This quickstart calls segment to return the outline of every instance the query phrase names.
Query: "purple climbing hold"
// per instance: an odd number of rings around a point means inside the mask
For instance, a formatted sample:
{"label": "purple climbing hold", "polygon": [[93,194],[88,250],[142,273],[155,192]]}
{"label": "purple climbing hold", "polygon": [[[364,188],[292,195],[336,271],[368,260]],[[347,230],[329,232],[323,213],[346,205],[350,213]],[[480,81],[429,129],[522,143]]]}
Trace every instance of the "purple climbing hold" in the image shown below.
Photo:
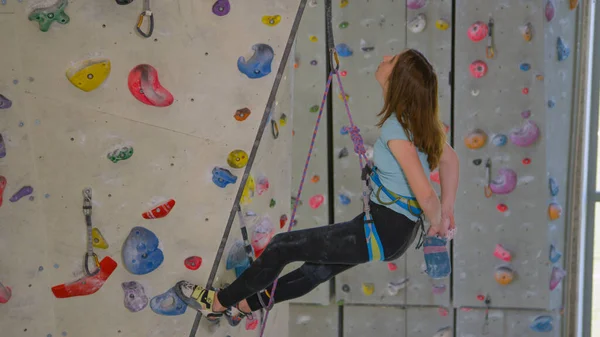
{"label": "purple climbing hold", "polygon": [[214,4],[212,8],[213,13],[218,16],[224,16],[228,14],[230,10],[230,4],[228,0],[217,0]]}
{"label": "purple climbing hold", "polygon": [[124,306],[132,312],[136,312],[140,311],[146,307],[149,301],[145,293],[144,288],[141,284],[135,281],[128,282],[122,282],[122,288],[124,292]]}
{"label": "purple climbing hold", "polygon": [[12,101],[1,94],[0,95],[0,109],[7,109],[11,107],[12,105]]}
{"label": "purple climbing hold", "polygon": [[33,194],[33,188],[30,186],[24,186],[9,199],[12,202],[16,202],[22,198],[31,194],[32,192]]}
{"label": "purple climbing hold", "polygon": [[4,158],[6,155],[6,148],[4,140],[2,135],[0,133],[0,158]]}
{"label": "purple climbing hold", "polygon": [[406,0],[406,4],[407,8],[413,10],[417,10],[422,8],[427,4],[427,0]]}
{"label": "purple climbing hold", "polygon": [[520,127],[513,129],[510,134],[510,139],[512,143],[520,147],[526,147],[530,146],[536,142],[540,135],[540,130],[536,123],[530,120],[526,120],[524,124]]}

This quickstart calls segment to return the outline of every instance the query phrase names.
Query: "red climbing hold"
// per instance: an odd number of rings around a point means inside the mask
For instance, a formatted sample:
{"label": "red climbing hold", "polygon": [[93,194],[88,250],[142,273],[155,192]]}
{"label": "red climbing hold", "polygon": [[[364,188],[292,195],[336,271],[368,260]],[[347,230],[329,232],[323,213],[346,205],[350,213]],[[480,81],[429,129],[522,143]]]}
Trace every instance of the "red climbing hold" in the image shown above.
{"label": "red climbing hold", "polygon": [[155,219],[162,218],[168,215],[175,204],[175,200],[171,199],[170,200],[154,208],[153,209],[142,214],[143,219]]}
{"label": "red climbing hold", "polygon": [[159,83],[157,70],[153,67],[147,64],[141,64],[131,70],[128,77],[128,86],[130,91],[135,98],[141,102],[148,105],[160,107],[165,107],[170,105],[173,103],[174,99],[173,95]]}
{"label": "red climbing hold", "polygon": [[531,163],[531,159],[529,158],[524,158],[522,161],[523,165],[529,165]]}
{"label": "red climbing hold", "polygon": [[347,71],[344,70],[340,72],[340,74],[343,78],[344,77],[347,75]]}
{"label": "red climbing hold", "polygon": [[389,271],[396,271],[398,267],[397,266],[395,263],[389,262],[387,266],[388,266]]}
{"label": "red climbing hold", "polygon": [[287,215],[283,214],[285,215],[281,215],[280,220],[280,228],[283,228],[285,225],[288,219]]}
{"label": "red climbing hold", "polygon": [[55,286],[51,289],[56,298],[64,298],[89,295],[98,291],[116,268],[117,264],[113,259],[107,256],[100,263],[100,270],[95,276],[84,276],[76,281]]}
{"label": "red climbing hold", "polygon": [[187,268],[191,270],[196,270],[201,266],[202,262],[202,258],[198,256],[190,256],[184,260],[184,264],[186,267]]}
{"label": "red climbing hold", "polygon": [[2,206],[3,200],[3,196],[4,190],[7,184],[7,181],[5,177],[4,176],[0,176],[0,206]]}
{"label": "red climbing hold", "polygon": [[501,212],[505,212],[509,209],[508,208],[505,204],[498,204],[497,206],[497,210]]}
{"label": "red climbing hold", "polygon": [[477,300],[482,301],[484,301],[485,300],[485,296],[481,294],[477,295]]}
{"label": "red climbing hold", "polygon": [[527,88],[523,88],[522,91],[523,94],[526,95],[529,93],[529,89]]}

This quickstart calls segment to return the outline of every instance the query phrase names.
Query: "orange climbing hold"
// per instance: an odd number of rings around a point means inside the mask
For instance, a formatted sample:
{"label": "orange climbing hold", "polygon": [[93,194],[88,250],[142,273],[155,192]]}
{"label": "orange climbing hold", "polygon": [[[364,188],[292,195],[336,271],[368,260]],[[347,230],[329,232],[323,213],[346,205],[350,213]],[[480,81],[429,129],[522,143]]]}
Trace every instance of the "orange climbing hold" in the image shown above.
{"label": "orange climbing hold", "polygon": [[501,285],[507,285],[511,283],[513,281],[514,277],[514,272],[510,267],[506,266],[502,266],[497,268],[494,274],[494,277],[497,283]]}
{"label": "orange climbing hold", "polygon": [[464,143],[466,147],[473,150],[481,148],[485,145],[487,140],[487,136],[485,132],[479,129],[477,129],[466,136],[464,140]]}
{"label": "orange climbing hold", "polygon": [[174,199],[170,199],[170,200],[156,207],[149,211],[143,213],[142,216],[145,219],[155,219],[162,218],[168,215],[174,206],[175,205],[175,201]]}
{"label": "orange climbing hold", "polygon": [[251,114],[251,110],[247,108],[241,108],[243,109],[239,109],[235,112],[234,117],[237,121],[243,121],[247,119],[250,115]]}
{"label": "orange climbing hold", "polygon": [[320,177],[319,175],[315,175],[311,178],[311,182],[316,183],[318,183],[320,181]]}
{"label": "orange climbing hold", "polygon": [[570,10],[574,10],[578,5],[579,0],[570,0],[569,2]]}
{"label": "orange climbing hold", "polygon": [[548,215],[551,221],[559,219],[562,213],[562,208],[559,203],[553,202],[548,207]]}

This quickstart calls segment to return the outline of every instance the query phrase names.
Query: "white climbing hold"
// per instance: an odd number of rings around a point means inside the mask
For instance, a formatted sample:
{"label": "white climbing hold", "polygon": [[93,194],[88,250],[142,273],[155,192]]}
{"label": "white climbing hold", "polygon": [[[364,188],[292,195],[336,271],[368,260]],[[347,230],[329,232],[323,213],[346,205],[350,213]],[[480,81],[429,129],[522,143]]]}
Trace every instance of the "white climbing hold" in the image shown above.
{"label": "white climbing hold", "polygon": [[419,14],[414,18],[407,24],[408,29],[414,33],[419,33],[423,31],[425,29],[426,25],[426,17],[423,13]]}
{"label": "white climbing hold", "polygon": [[400,290],[405,288],[408,283],[409,279],[407,277],[396,282],[389,282],[387,287],[387,291],[390,296],[396,296]]}
{"label": "white climbing hold", "polygon": [[478,96],[480,92],[478,89],[475,89],[471,90],[472,97],[473,96],[475,97]]}

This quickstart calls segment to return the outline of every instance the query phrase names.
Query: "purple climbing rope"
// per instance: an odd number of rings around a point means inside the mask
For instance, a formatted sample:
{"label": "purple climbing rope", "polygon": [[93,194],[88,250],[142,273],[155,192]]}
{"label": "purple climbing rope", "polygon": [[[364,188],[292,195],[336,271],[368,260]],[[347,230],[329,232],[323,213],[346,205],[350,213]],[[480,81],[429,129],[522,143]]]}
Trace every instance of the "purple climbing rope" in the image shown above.
{"label": "purple climbing rope", "polygon": [[[354,146],[354,151],[359,155],[359,159],[361,170],[364,168],[364,163],[367,164],[366,151],[363,139],[360,133],[360,129],[354,124],[345,94],[339,73],[335,70],[332,70],[329,75],[327,81],[312,137],[308,153],[303,170],[303,172],[292,212],[287,232],[291,231],[295,218],[302,191],[315,142],[316,137],[323,111],[329,92],[334,73],[335,73],[338,81],[340,91],[343,98],[346,112],[350,122],[350,127],[348,127],[348,131],[353,142]],[[277,278],[273,284],[270,294],[270,299],[266,309],[267,309],[260,332],[260,337],[262,337],[265,329],[270,310],[273,306],[274,298],[278,280]],[[365,161],[363,162],[363,157]]]}

